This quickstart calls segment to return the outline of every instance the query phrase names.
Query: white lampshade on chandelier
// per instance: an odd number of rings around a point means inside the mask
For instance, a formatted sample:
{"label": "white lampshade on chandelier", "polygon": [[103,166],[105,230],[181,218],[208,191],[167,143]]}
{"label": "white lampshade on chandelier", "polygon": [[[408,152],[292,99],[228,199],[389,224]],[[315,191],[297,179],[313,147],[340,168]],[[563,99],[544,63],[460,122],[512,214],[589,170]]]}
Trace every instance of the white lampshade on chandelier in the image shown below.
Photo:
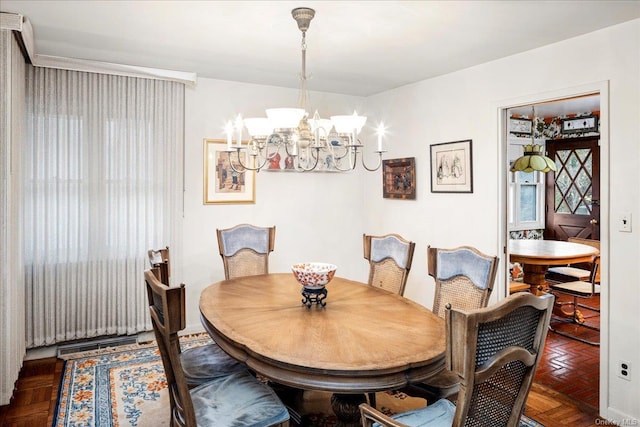
{"label": "white lampshade on chandelier", "polygon": [[[349,171],[356,168],[358,152],[363,146],[357,138],[368,119],[364,116],[360,116],[355,112],[351,115],[336,115],[326,119],[321,118],[317,111],[310,118],[306,108],[307,99],[306,48],[306,32],[315,14],[313,9],[301,7],[292,10],[292,15],[302,33],[302,70],[301,75],[299,108],[266,108],[266,117],[242,119],[241,114],[236,117],[235,122],[229,121],[225,129],[227,137],[227,151],[232,159],[230,163],[232,167],[237,162],[243,169],[258,170],[266,168],[279,168],[280,158],[286,159],[284,168],[299,172],[315,170]],[[366,165],[363,157],[361,161],[364,168],[370,171],[377,170],[382,164],[382,138],[386,129],[382,123],[377,128],[378,141],[377,146],[378,161],[376,166],[371,168]],[[242,145],[242,137],[245,127],[252,140],[248,145]],[[246,149],[247,157],[241,154]]]}

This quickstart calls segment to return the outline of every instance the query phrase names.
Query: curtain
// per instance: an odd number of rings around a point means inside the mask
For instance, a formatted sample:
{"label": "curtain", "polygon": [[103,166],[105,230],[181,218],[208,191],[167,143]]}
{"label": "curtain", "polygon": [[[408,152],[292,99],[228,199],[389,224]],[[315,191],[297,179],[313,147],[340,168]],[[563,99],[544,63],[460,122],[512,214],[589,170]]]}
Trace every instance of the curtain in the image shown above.
{"label": "curtain", "polygon": [[174,82],[35,67],[29,67],[27,75],[26,137],[24,155],[25,193],[25,236],[27,347],[36,347],[71,340],[107,335],[131,334],[151,329],[142,272],[148,268],[147,249],[179,245],[175,231],[181,206],[184,124],[184,85]]}
{"label": "curtain", "polygon": [[22,183],[20,161],[20,152],[23,129],[25,61],[18,45],[11,31],[2,29],[0,42],[0,139],[0,300],[0,405],[8,404],[13,393],[14,385],[18,377],[25,353],[25,313],[24,270],[21,221],[22,215]]}

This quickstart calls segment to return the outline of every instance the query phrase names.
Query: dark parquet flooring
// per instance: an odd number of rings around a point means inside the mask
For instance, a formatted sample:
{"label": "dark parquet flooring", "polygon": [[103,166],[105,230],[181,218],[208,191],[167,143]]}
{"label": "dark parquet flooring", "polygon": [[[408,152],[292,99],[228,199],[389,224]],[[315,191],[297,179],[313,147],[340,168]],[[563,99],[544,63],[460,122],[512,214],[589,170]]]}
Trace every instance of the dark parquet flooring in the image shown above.
{"label": "dark parquet flooring", "polygon": [[[534,385],[528,399],[525,414],[550,427],[562,426],[583,427],[591,427],[603,424],[603,420],[598,418],[599,348],[570,339],[550,331],[548,335],[543,358],[537,372]],[[34,427],[51,426],[56,405],[58,387],[61,379],[63,362],[54,358],[26,361],[15,389],[11,405],[0,407],[0,427]],[[582,309],[587,318],[586,323],[599,324],[597,313]],[[577,326],[554,321],[551,326],[567,331],[573,330]],[[600,337],[598,332],[590,332],[596,338]]]}

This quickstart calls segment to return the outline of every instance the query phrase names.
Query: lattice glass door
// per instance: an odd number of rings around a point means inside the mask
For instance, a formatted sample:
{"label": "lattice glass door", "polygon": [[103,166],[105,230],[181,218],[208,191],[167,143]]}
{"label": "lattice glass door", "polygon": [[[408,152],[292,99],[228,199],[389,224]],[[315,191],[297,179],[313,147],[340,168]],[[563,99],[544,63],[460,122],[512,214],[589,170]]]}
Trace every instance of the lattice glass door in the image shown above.
{"label": "lattice glass door", "polygon": [[599,153],[598,138],[589,137],[547,141],[548,156],[555,160],[558,170],[555,174],[547,174],[546,210],[546,218],[545,237],[557,240],[565,240],[569,237],[578,237],[599,239]]}

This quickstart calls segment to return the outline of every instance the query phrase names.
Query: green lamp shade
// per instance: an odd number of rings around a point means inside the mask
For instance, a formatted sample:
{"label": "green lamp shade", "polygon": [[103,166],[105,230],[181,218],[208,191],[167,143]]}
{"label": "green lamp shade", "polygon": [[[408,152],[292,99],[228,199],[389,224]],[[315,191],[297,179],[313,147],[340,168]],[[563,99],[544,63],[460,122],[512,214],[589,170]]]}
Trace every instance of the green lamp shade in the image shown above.
{"label": "green lamp shade", "polygon": [[511,169],[511,172],[521,171],[526,172],[540,171],[545,173],[551,171],[558,171],[554,161],[543,154],[541,145],[536,144],[534,145],[528,145],[524,146],[524,154],[513,162]]}

